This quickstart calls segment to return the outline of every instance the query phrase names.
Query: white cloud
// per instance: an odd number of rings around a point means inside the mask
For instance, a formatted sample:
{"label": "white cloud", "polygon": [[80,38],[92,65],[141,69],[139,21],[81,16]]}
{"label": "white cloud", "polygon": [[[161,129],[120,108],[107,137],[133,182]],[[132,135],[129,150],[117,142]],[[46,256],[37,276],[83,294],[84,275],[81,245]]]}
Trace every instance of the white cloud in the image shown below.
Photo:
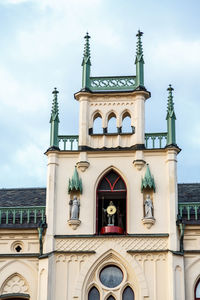
{"label": "white cloud", "polygon": [[28,112],[35,113],[36,111],[46,109],[47,105],[48,105],[48,101],[42,91],[37,89],[36,91],[31,84],[23,83],[20,79],[16,78],[6,69],[0,66],[0,80],[1,84],[0,95],[0,103],[6,106],[10,107],[17,112]]}

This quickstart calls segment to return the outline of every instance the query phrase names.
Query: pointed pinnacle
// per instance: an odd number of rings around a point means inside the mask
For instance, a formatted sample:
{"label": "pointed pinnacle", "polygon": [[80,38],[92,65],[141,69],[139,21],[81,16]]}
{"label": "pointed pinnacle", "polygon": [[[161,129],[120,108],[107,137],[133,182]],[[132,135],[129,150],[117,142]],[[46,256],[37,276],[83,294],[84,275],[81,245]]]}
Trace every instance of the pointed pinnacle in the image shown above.
{"label": "pointed pinnacle", "polygon": [[84,38],[85,40],[84,51],[83,56],[83,60],[82,65],[88,63],[90,65],[91,65],[90,58],[90,46],[89,41],[90,37],[88,33],[89,32],[87,32]]}
{"label": "pointed pinnacle", "polygon": [[143,61],[143,54],[142,43],[141,38],[143,34],[143,31],[142,33],[139,29],[138,32],[136,35],[136,36],[138,39],[137,38],[136,51],[136,61]]}
{"label": "pointed pinnacle", "polygon": [[167,89],[167,91],[169,91],[168,99],[167,110],[168,112],[172,112],[174,108],[173,97],[172,91],[174,90],[172,86],[171,85],[170,83],[169,86]]}
{"label": "pointed pinnacle", "polygon": [[57,95],[59,92],[55,87],[52,93],[54,95],[52,105],[51,119],[53,120],[53,119],[55,120],[57,116],[58,119],[59,109],[58,111],[58,106]]}

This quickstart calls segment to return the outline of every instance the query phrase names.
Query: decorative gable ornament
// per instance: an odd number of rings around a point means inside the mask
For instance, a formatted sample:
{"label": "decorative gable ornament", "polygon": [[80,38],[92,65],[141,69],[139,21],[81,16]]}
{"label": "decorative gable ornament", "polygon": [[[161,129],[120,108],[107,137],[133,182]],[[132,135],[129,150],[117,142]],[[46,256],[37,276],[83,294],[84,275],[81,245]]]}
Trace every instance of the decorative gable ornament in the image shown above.
{"label": "decorative gable ornament", "polygon": [[143,191],[143,190],[147,188],[152,189],[153,189],[155,193],[155,189],[155,184],[153,176],[151,174],[149,167],[148,163],[147,166],[147,167],[145,175],[143,179],[142,178],[141,189],[142,193]]}
{"label": "decorative gable ornament", "polygon": [[77,168],[75,165],[74,175],[73,173],[72,179],[69,179],[68,190],[69,195],[72,192],[80,192],[81,195],[82,193],[82,181],[80,177],[79,179],[79,175],[77,169]]}

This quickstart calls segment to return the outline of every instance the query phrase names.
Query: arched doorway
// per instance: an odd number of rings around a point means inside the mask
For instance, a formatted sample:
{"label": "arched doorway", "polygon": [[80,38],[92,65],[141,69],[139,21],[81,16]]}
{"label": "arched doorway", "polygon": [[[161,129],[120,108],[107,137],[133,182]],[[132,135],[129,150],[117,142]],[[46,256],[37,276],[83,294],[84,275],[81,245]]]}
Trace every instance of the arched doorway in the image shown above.
{"label": "arched doorway", "polygon": [[127,191],[125,183],[121,176],[117,172],[112,169],[101,179],[97,188],[97,202],[96,209],[97,207],[96,216],[96,234],[122,234],[126,233],[126,197]]}

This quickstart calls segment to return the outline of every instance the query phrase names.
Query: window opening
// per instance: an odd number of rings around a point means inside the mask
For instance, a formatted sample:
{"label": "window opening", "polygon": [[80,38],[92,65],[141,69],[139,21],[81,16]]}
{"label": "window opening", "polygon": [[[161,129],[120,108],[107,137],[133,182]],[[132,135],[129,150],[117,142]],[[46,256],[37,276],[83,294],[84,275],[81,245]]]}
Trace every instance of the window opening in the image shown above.
{"label": "window opening", "polygon": [[122,125],[122,133],[132,133],[133,131],[131,124],[131,118],[129,114],[127,115],[123,118]]}
{"label": "window opening", "polygon": [[135,298],[134,297],[134,293],[132,289],[128,286],[129,287],[126,287],[123,293],[122,300],[134,300]]}
{"label": "window opening", "polygon": [[198,280],[198,281],[195,288],[195,300],[200,300],[200,280]]}
{"label": "window opening", "polygon": [[112,170],[106,174],[102,179],[99,184],[97,190],[97,234],[124,234],[126,231],[126,186],[123,180],[120,175],[115,172]]}
{"label": "window opening", "polygon": [[117,286],[122,282],[123,278],[123,274],[120,268],[114,265],[110,265],[112,266],[106,266],[100,273],[100,280],[103,285],[109,288],[113,288]]}
{"label": "window opening", "polygon": [[17,253],[18,251],[18,253],[21,252],[22,248],[19,244],[15,249]]}
{"label": "window opening", "polygon": [[100,115],[101,114],[99,114],[95,116],[93,123],[93,134],[102,134],[103,132],[102,123],[102,119]]}
{"label": "window opening", "polygon": [[110,133],[117,133],[116,117],[113,112],[109,117],[108,119],[107,132]]}
{"label": "window opening", "polygon": [[88,300],[100,300],[100,296],[99,292],[96,287],[92,287],[89,292],[88,296]]}
{"label": "window opening", "polygon": [[108,296],[110,297],[106,299],[108,300],[114,300],[116,299],[112,296]]}

